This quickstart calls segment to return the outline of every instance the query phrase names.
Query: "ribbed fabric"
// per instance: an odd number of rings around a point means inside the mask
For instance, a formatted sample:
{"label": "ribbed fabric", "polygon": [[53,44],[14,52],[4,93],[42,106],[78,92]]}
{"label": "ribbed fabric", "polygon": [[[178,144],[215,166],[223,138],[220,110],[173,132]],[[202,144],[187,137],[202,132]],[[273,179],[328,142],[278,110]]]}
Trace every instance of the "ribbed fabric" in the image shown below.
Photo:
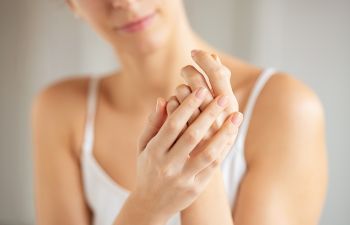
{"label": "ribbed fabric", "polygon": [[[94,138],[94,124],[97,101],[98,87],[99,79],[96,77],[91,77],[87,99],[87,113],[81,160],[81,164],[83,179],[84,192],[87,202],[93,213],[93,225],[112,225],[122,206],[130,192],[117,183],[106,173],[93,156]],[[246,161],[244,155],[244,144],[250,121],[256,100],[265,84],[271,76],[275,73],[274,69],[270,68],[265,70],[259,76],[252,90],[244,111],[244,119],[232,149],[228,154],[222,163],[221,167],[226,190],[231,207],[233,209],[240,183],[246,171]],[[181,225],[179,212],[168,221],[167,225]]]}

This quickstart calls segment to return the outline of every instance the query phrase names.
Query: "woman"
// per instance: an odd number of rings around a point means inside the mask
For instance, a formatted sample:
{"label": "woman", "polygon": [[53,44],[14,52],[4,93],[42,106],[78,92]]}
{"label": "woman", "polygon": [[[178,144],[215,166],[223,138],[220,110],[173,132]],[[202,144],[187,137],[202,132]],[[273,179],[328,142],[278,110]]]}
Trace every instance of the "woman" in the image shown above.
{"label": "woman", "polygon": [[[325,197],[327,177],[324,131],[324,119],[322,106],[316,95],[303,84],[290,76],[270,69],[264,70],[216,50],[194,33],[188,23],[182,0],[67,0],[68,4],[75,15],[90,25],[113,47],[121,65],[121,69],[94,80],[90,75],[70,79],[53,84],[39,94],[33,107],[33,121],[35,152],[35,179],[36,208],[38,224],[180,224],[184,225],[203,224],[237,225],[264,224],[317,224]],[[244,122],[240,114],[238,105],[244,116]]]}

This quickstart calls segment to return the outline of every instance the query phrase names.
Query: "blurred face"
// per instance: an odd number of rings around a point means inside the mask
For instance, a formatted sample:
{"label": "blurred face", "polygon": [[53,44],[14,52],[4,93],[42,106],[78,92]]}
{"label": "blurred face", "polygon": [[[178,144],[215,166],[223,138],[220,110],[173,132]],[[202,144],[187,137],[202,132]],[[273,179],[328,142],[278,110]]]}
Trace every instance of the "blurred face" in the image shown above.
{"label": "blurred face", "polygon": [[140,53],[146,53],[154,51],[164,45],[171,37],[174,30],[181,19],[183,12],[182,0],[69,0],[69,4],[74,12],[88,23],[105,39],[117,50]]}

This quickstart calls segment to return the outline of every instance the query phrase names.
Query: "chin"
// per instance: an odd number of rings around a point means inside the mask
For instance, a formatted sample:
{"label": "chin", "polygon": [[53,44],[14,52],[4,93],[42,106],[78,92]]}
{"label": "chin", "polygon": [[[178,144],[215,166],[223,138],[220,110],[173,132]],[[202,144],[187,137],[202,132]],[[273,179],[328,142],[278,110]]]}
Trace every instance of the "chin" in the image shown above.
{"label": "chin", "polygon": [[164,23],[157,17],[150,26],[142,30],[130,33],[120,32],[118,36],[117,40],[114,41],[114,46],[118,49],[123,51],[132,52],[136,54],[146,55],[151,54],[155,52],[169,43],[171,36],[171,25]]}
{"label": "chin", "polygon": [[168,44],[170,37],[169,33],[163,30],[149,35],[134,43],[130,43],[131,45],[129,46],[133,49],[129,49],[136,53],[143,55],[151,54],[162,48]]}

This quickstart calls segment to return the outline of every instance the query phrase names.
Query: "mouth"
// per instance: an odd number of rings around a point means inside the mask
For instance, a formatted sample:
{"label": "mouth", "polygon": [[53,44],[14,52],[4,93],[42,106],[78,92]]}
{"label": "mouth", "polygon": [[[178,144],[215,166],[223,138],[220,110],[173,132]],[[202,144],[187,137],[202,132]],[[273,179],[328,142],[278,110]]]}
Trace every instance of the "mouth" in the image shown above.
{"label": "mouth", "polygon": [[137,19],[131,22],[125,24],[116,28],[119,31],[127,32],[128,33],[132,33],[143,30],[144,29],[149,26],[156,14],[156,12],[151,13],[143,17]]}

